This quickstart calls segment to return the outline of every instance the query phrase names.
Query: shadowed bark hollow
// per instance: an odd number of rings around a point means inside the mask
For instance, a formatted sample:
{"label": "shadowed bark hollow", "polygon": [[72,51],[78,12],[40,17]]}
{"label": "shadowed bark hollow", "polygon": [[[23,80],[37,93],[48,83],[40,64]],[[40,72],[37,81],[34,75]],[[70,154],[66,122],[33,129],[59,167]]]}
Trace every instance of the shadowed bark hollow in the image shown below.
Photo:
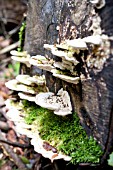
{"label": "shadowed bark hollow", "polygon": [[[46,43],[51,44],[60,43],[66,39],[83,38],[93,34],[104,34],[109,37],[113,36],[113,21],[112,17],[113,13],[113,0],[107,0],[104,6],[99,8],[93,5],[90,1],[86,0],[42,0],[29,0],[28,5],[27,26],[25,38],[25,45],[24,49],[28,51],[32,55],[43,55],[47,54],[51,57],[57,59],[48,52],[42,47]],[[113,68],[113,51],[112,53],[113,46],[112,37],[102,46],[101,51],[105,58],[105,62],[101,61],[95,65],[98,59],[96,55],[92,54],[92,49],[89,48],[88,52],[84,52],[84,61],[82,61],[78,69],[81,74],[85,75],[86,81],[80,81],[77,85],[71,84],[61,80],[54,77],[48,72],[46,72],[47,85],[50,91],[56,92],[62,87],[68,91],[70,95],[74,111],[76,111],[80,119],[82,125],[86,131],[88,135],[93,135],[97,140],[100,144],[105,152],[103,156],[104,160],[110,151],[113,141],[113,133],[112,135],[113,127]],[[88,66],[87,62],[87,58],[90,54],[91,58],[91,62],[94,57],[94,65]],[[30,74],[35,74],[40,71],[36,67],[31,67],[31,71]],[[58,25],[59,27],[59,31],[55,30]]]}

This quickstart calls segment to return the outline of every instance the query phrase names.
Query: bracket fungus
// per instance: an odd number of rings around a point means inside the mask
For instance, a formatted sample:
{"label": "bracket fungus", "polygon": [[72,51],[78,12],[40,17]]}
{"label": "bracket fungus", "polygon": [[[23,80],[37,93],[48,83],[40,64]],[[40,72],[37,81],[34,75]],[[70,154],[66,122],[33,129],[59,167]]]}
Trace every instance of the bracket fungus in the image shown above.
{"label": "bracket fungus", "polygon": [[32,128],[31,127],[31,125],[26,124],[24,119],[22,118],[26,115],[22,114],[21,115],[22,111],[23,113],[22,106],[21,102],[18,102],[18,104],[13,101],[14,100],[9,99],[8,98],[5,102],[7,109],[8,107],[8,113],[7,111],[6,116],[12,121],[13,121],[16,126],[21,126],[21,128],[28,129]]}
{"label": "bracket fungus", "polygon": [[22,93],[18,93],[18,94],[21,99],[25,99],[29,101],[34,101],[35,95],[41,91],[42,92],[46,92],[47,90],[45,83],[45,77],[43,76],[35,76],[31,77],[28,75],[18,75],[16,78],[16,79],[11,80],[5,83],[6,87],[7,87],[12,90],[20,92],[24,92]]}
{"label": "bracket fungus", "polygon": [[48,71],[50,71],[54,68],[53,65],[53,60],[52,59],[50,60],[43,56],[39,55],[35,56],[32,56],[29,61],[30,64],[36,66],[41,69]]}
{"label": "bracket fungus", "polygon": [[41,93],[37,95],[36,94],[36,98],[35,103],[40,106],[44,108],[46,108],[50,110],[56,110],[60,109],[60,105],[54,101],[54,103],[49,102],[48,100],[54,97],[54,93],[50,92],[46,92],[48,93]]}
{"label": "bracket fungus", "polygon": [[66,64],[66,63],[62,61],[63,62],[55,62],[54,65],[55,68],[58,68],[62,70],[70,70],[70,72],[73,72],[74,68],[75,67],[71,64],[73,63],[70,63]]}
{"label": "bracket fungus", "polygon": [[67,45],[68,45],[74,48],[75,49],[82,50],[86,50],[87,49],[87,45],[83,39],[77,38],[79,39],[67,40],[66,41]]}
{"label": "bracket fungus", "polygon": [[74,56],[73,58],[73,54],[76,52],[70,51],[71,52],[66,51],[62,51],[57,49],[55,49],[51,51],[53,55],[54,55],[68,61],[74,63],[75,66],[76,64],[77,66],[78,62]]}
{"label": "bracket fungus", "polygon": [[59,70],[55,69],[53,69],[52,72],[54,77],[56,77],[70,83],[77,84],[79,83],[80,77],[78,76],[74,77],[63,74],[63,72]]}
{"label": "bracket fungus", "polygon": [[54,45],[46,44],[45,43],[43,47],[48,50],[52,50],[50,49],[54,48]]}
{"label": "bracket fungus", "polygon": [[12,90],[17,91],[21,91],[26,93],[35,94],[38,92],[36,88],[22,84],[19,84],[21,83],[16,80],[16,79],[12,79],[14,80],[11,80],[5,83],[6,87]]}
{"label": "bracket fungus", "polygon": [[45,76],[44,75],[42,76],[34,76],[32,77],[28,75],[19,75],[16,77],[16,81],[17,79],[20,83],[30,86],[43,85],[45,84]]}
{"label": "bracket fungus", "polygon": [[93,44],[96,45],[100,45],[102,43],[102,39],[100,35],[91,35],[93,36],[89,36],[82,39],[87,43]]}
{"label": "bracket fungus", "polygon": [[27,137],[32,139],[35,136],[36,138],[37,133],[37,131],[35,135],[35,132],[35,130],[33,130],[38,128],[34,127],[34,125],[28,125],[25,121],[25,113],[22,106],[22,102],[21,101],[17,103],[13,102],[11,99],[9,100],[10,99],[6,100],[5,105],[6,103],[6,108],[8,108],[8,113],[7,111],[6,115],[10,120],[14,122],[15,126],[15,129],[18,135],[26,135]]}
{"label": "bracket fungus", "polygon": [[[103,67],[109,55],[109,49],[110,45],[108,40],[109,38],[105,35],[104,35],[96,33],[92,35],[82,38],[74,39],[70,40],[66,40],[63,42],[59,44],[52,45],[46,44],[44,44],[44,48],[51,51],[51,53],[57,57],[60,57],[62,61],[58,62],[55,61],[53,65],[54,67],[55,68],[50,71],[53,73],[53,76],[63,80],[74,84],[78,84],[80,79],[82,81],[83,81],[80,76],[81,74],[85,74],[84,71],[87,72],[87,67],[93,68],[95,73],[99,72]],[[83,71],[82,67],[86,69]],[[86,77],[89,78],[90,76]],[[89,54],[90,51],[90,56]]]}
{"label": "bracket fungus", "polygon": [[26,51],[20,52],[13,50],[10,52],[12,56],[11,57],[13,60],[26,64],[27,67],[30,67],[31,66],[29,62],[30,56]]}
{"label": "bracket fungus", "polygon": [[[67,43],[63,43],[65,44],[57,44],[53,46],[54,45],[44,44],[44,48],[48,49],[46,50],[50,50],[52,54],[65,60],[73,63],[76,65],[78,64],[78,62],[74,56],[73,58],[74,53],[77,53],[78,55],[79,51],[78,49],[74,49],[68,46]],[[48,48],[45,47],[50,47]]]}
{"label": "bracket fungus", "polygon": [[19,92],[18,95],[20,98],[21,99],[27,100],[33,102],[35,102],[35,95],[23,93]]}
{"label": "bracket fungus", "polygon": [[43,157],[48,158],[51,160],[52,163],[54,160],[63,159],[66,161],[70,161],[72,158],[69,156],[67,156],[59,152],[59,154],[54,147],[53,147],[48,143],[43,140],[39,137],[38,138],[34,138],[31,140],[31,144],[34,146],[34,150],[39,153],[42,154]]}
{"label": "bracket fungus", "polygon": [[56,96],[55,94],[51,92],[45,93],[41,93],[37,95],[36,94],[36,98],[35,103],[40,106],[44,108],[46,108],[50,110],[54,110],[54,114],[62,116],[65,116],[69,114],[72,114],[72,108],[70,98],[68,92],[63,90],[64,89],[60,89],[57,94]]}

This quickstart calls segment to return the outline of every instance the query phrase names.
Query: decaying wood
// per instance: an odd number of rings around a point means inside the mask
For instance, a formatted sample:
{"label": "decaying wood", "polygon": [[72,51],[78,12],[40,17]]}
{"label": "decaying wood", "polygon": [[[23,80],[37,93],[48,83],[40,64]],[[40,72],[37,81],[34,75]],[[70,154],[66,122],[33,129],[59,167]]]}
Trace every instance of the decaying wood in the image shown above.
{"label": "decaying wood", "polygon": [[[70,95],[73,106],[73,110],[77,112],[80,119],[82,125],[85,129],[88,135],[93,135],[101,145],[105,153],[103,158],[105,159],[107,155],[112,148],[113,141],[113,137],[112,133],[113,129],[112,124],[113,126],[113,87],[113,76],[112,72],[113,68],[113,42],[112,38],[113,34],[113,22],[112,18],[113,12],[113,0],[106,0],[105,6],[99,9],[94,6],[87,0],[70,0],[72,1],[66,0],[43,0],[45,1],[37,0],[30,0],[28,4],[27,28],[26,30],[25,45],[24,49],[28,51],[32,56],[37,54],[42,55],[47,54],[52,57],[49,53],[45,52],[43,48],[44,43],[52,44],[57,43],[57,37],[59,42],[59,43],[66,39],[81,38],[94,34],[104,34],[110,37],[112,37],[106,41],[108,45],[105,44],[103,47],[103,54],[107,60],[104,64],[100,63],[99,66],[95,67],[88,66],[86,61],[82,63],[79,68],[79,72],[85,75],[86,80],[76,85],[71,84],[60,80],[53,77],[50,73],[46,72],[47,84],[50,91],[56,92],[62,87],[68,91]],[[32,67],[30,74],[34,74],[38,72],[37,69]],[[91,53],[90,49],[85,55],[86,59]],[[59,32],[55,29],[59,25]],[[71,28],[74,28],[72,32]]]}

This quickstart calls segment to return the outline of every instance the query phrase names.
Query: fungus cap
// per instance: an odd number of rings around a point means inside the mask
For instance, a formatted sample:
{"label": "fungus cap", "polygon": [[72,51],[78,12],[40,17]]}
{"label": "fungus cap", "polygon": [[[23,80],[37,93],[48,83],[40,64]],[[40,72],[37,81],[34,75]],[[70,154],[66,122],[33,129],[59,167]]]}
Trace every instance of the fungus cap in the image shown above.
{"label": "fungus cap", "polygon": [[31,57],[31,59],[29,61],[30,64],[36,66],[41,69],[48,71],[50,71],[54,68],[52,64],[53,64],[53,63],[52,59],[51,61],[47,59],[47,58],[43,56],[38,56],[40,57],[36,56],[35,56]]}
{"label": "fungus cap", "polygon": [[67,44],[72,47],[76,49],[82,50],[86,50],[87,49],[87,45],[83,39],[77,38],[79,39],[67,40],[66,39]]}
{"label": "fungus cap", "polygon": [[44,149],[43,144],[44,144],[44,140],[43,140],[39,137],[35,137],[31,140],[31,144],[34,146],[34,150],[39,153],[43,155],[42,156],[51,160],[52,163],[54,160],[63,159],[66,161],[70,161],[71,159],[71,157],[64,155],[61,153],[55,153],[51,151],[53,150],[48,150]]}
{"label": "fungus cap", "polygon": [[34,95],[23,93],[19,92],[21,93],[18,93],[18,96],[22,99],[27,100],[33,102],[35,102],[35,95]]}
{"label": "fungus cap", "polygon": [[51,50],[54,46],[55,45],[44,44],[44,46],[43,47],[48,50]]}
{"label": "fungus cap", "polygon": [[91,35],[93,36],[89,36],[82,39],[87,43],[90,43],[96,45],[100,45],[102,43],[102,39],[100,35]]}
{"label": "fungus cap", "polygon": [[48,102],[47,103],[47,99],[48,99],[53,96],[54,96],[54,93],[50,92],[46,92],[48,93],[41,93],[36,95],[35,103],[40,106],[44,108],[46,108],[50,110],[57,110],[61,107],[60,106],[58,103],[54,103],[52,104]]}
{"label": "fungus cap", "polygon": [[37,95],[36,94],[36,98],[35,103],[40,106],[44,108],[46,108],[50,110],[52,110],[55,112],[53,113],[61,116],[64,116],[70,114],[72,114],[72,108],[70,98],[68,92],[63,90],[64,89],[60,89],[57,94],[56,96],[55,94],[50,92],[46,93],[41,93]]}
{"label": "fungus cap", "polygon": [[30,67],[31,66],[29,62],[29,58],[23,57],[11,56],[12,59],[19,62],[26,64],[27,67]]}
{"label": "fungus cap", "polygon": [[28,75],[18,75],[17,77],[16,75],[16,80],[17,80],[21,83],[25,84],[26,85],[33,86],[36,85],[34,86],[39,85],[43,85],[45,82],[45,77],[43,76],[34,76],[32,77]]}
{"label": "fungus cap", "polygon": [[80,79],[80,77],[76,76],[78,77],[73,77],[66,75],[62,74],[61,72],[61,75],[59,70],[54,70],[56,69],[52,70],[53,76],[63,80],[70,83],[74,84],[78,84]]}
{"label": "fungus cap", "polygon": [[12,90],[26,92],[24,93],[36,94],[37,93],[37,89],[33,87],[28,86],[23,84],[20,84],[16,79],[12,79],[14,80],[11,80],[5,83],[6,87],[7,87]]}
{"label": "fungus cap", "polygon": [[13,50],[9,52],[11,53],[9,54],[16,56],[22,57],[26,57],[26,58],[30,55],[26,52],[28,51],[17,52],[19,51]]}

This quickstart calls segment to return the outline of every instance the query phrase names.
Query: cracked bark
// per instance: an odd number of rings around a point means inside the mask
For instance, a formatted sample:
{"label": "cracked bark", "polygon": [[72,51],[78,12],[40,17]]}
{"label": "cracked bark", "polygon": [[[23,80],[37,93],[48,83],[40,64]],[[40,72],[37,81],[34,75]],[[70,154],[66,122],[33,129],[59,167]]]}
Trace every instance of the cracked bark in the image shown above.
{"label": "cracked bark", "polygon": [[[112,18],[113,10],[113,4],[112,0],[107,0],[106,4],[103,8],[97,9],[87,0],[79,1],[81,0],[62,0],[43,0],[45,1],[37,0],[30,0],[28,4],[27,26],[25,40],[25,45],[24,49],[28,51],[32,55],[38,54],[43,55],[47,54],[51,57],[56,58],[43,49],[43,43],[54,44],[57,42],[57,38],[59,38],[59,43],[66,39],[81,38],[91,35],[94,30],[90,29],[92,25],[94,14],[95,16],[98,28],[98,17],[101,21],[100,26],[96,31],[102,31],[102,34],[105,34],[109,36],[113,36],[113,22]],[[95,137],[102,147],[105,152],[102,160],[106,159],[106,157],[112,148],[113,141],[113,137],[112,133],[113,129],[112,125],[113,123],[113,115],[112,111],[113,105],[113,87],[112,89],[113,81],[113,76],[112,72],[113,68],[113,64],[112,60],[113,54],[112,50],[113,48],[113,41],[109,40],[110,47],[104,47],[104,54],[107,50],[109,51],[106,55],[107,59],[102,68],[100,69],[87,67],[87,72],[84,64],[79,70],[84,73],[87,77],[89,76],[92,78],[87,80],[76,85],[70,84],[53,77],[50,73],[46,72],[47,84],[50,91],[56,92],[62,87],[68,91],[71,97],[72,104],[73,106],[73,110],[77,112],[80,119],[82,125],[86,131],[89,136],[92,135]],[[35,67],[31,67],[30,75],[35,74],[43,72]],[[70,31],[72,25],[74,29],[73,35]],[[56,26],[60,26],[60,30],[59,33],[56,29]],[[92,12],[95,11],[95,14]]]}

